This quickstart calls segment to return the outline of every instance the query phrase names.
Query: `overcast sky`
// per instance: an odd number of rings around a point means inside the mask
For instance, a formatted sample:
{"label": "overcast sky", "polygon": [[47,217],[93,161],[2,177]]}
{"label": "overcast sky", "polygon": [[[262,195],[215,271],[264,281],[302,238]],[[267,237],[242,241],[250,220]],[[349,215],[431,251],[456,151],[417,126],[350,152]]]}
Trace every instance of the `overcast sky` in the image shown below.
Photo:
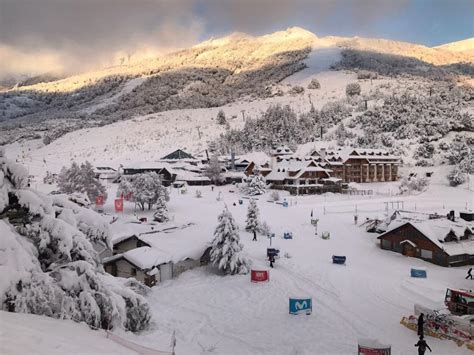
{"label": "overcast sky", "polygon": [[0,75],[5,72],[20,71],[32,65],[31,58],[35,58],[36,66],[51,67],[57,66],[64,70],[75,68],[88,69],[100,64],[105,65],[126,51],[146,50],[150,53],[188,46],[210,37],[217,37],[236,31],[254,34],[264,34],[294,26],[300,26],[320,36],[330,35],[375,37],[401,40],[431,46],[474,37],[474,0],[154,0],[0,0],[0,56]]}

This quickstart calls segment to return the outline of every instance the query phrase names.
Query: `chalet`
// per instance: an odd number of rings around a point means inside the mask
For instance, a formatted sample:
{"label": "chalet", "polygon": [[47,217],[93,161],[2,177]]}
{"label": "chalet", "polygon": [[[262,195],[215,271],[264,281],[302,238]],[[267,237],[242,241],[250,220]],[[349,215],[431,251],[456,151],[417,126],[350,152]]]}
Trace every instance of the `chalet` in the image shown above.
{"label": "chalet", "polygon": [[113,276],[125,278],[134,277],[134,278],[150,287],[161,282],[172,278],[172,265],[170,256],[164,253],[150,247],[144,246],[103,259],[104,270]]}
{"label": "chalet", "polygon": [[201,243],[193,237],[193,244],[188,244],[186,235],[195,235],[191,233],[173,235],[174,231],[192,227],[192,224],[180,226],[170,223],[157,229],[155,224],[121,223],[117,222],[111,225],[113,250],[113,255],[103,259],[103,264],[106,271],[114,276],[123,277],[133,277],[149,286],[157,284],[162,281],[174,278],[187,270],[207,264],[209,260],[208,244],[207,239],[201,238]]}
{"label": "chalet", "polygon": [[470,265],[474,264],[474,244],[473,237],[474,225],[461,221],[454,222],[442,217],[441,219],[423,220],[401,221],[397,223],[391,223],[389,229],[378,237],[381,249],[393,251],[407,256],[414,257],[428,261],[441,266],[455,266]]}
{"label": "chalet", "polygon": [[285,146],[279,146],[272,150],[270,156],[271,154],[271,167],[274,168],[276,164],[277,160],[277,158],[281,157],[290,156],[294,154],[294,153],[289,147]]}
{"label": "chalet", "polygon": [[98,166],[93,169],[94,177],[98,179],[115,179],[117,178],[119,174],[116,169],[109,167],[102,166]]}
{"label": "chalet", "polygon": [[346,183],[353,182],[361,183],[370,182],[396,181],[398,178],[398,167],[400,163],[400,157],[393,155],[386,151],[374,149],[357,149],[347,150],[328,150],[322,149],[311,153],[311,157],[318,157],[325,160],[329,164],[329,168],[333,171],[333,176],[340,178]]}
{"label": "chalet", "polygon": [[339,180],[330,179],[330,170],[323,168],[319,164],[312,160],[288,159],[276,163],[271,172],[266,177],[266,182],[274,189],[286,190],[293,194],[301,194],[330,192],[341,192],[342,189]]}
{"label": "chalet", "polygon": [[272,170],[269,162],[266,162],[262,164],[258,164],[257,162],[251,161],[245,169],[244,172],[246,176],[254,175],[258,173],[264,177],[266,177]]}
{"label": "chalet", "polygon": [[165,163],[157,162],[146,162],[142,163],[137,163],[131,166],[125,167],[123,169],[123,175],[133,175],[148,172],[156,172],[160,177],[162,182],[164,186],[169,186],[175,181],[176,177],[176,172],[172,169]]}

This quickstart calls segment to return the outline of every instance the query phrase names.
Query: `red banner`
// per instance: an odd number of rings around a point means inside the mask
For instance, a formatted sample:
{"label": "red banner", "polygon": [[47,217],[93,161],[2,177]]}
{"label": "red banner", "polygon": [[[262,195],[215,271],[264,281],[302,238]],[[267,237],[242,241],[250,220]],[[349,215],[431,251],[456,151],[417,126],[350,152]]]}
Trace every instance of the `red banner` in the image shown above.
{"label": "red banner", "polygon": [[269,271],[265,270],[251,270],[251,281],[254,282],[268,282],[269,280]]}
{"label": "red banner", "polygon": [[98,205],[104,205],[104,196],[99,195],[99,196],[96,197],[95,204]]}
{"label": "red banner", "polygon": [[118,212],[123,212],[124,205],[123,204],[123,199],[115,199],[115,211]]}

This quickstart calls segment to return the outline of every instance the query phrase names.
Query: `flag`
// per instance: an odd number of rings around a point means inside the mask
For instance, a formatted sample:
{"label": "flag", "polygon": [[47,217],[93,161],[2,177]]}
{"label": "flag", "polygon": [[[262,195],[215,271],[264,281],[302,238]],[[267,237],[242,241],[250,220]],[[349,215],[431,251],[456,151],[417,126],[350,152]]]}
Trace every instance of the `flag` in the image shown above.
{"label": "flag", "polygon": [[115,211],[118,212],[123,212],[123,199],[115,199]]}
{"label": "flag", "polygon": [[104,196],[100,195],[98,196],[97,196],[95,201],[96,205],[103,205],[104,203]]}

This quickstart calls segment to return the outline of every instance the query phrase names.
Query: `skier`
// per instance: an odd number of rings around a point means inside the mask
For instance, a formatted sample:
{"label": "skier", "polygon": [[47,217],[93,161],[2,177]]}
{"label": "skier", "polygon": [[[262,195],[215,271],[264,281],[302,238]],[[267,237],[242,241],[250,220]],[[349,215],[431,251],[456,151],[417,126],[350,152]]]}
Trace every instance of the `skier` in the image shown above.
{"label": "skier", "polygon": [[423,337],[424,336],[420,336],[420,337],[419,341],[415,345],[415,347],[418,347],[418,354],[420,355],[424,355],[426,351],[426,347],[427,348],[432,352],[432,350],[426,342]]}
{"label": "skier", "polygon": [[275,261],[274,256],[271,254],[269,257],[270,267],[273,268],[273,264]]}
{"label": "skier", "polygon": [[251,241],[257,241],[257,237],[255,229],[253,232],[253,240]]}
{"label": "skier", "polygon": [[421,313],[418,319],[418,335],[421,337],[425,336],[424,335],[424,315],[425,314]]}
{"label": "skier", "polygon": [[211,191],[214,191],[214,186],[211,186]]}
{"label": "skier", "polygon": [[472,267],[468,270],[466,278],[464,279],[466,279],[470,278],[472,281],[473,277],[472,272]]}

